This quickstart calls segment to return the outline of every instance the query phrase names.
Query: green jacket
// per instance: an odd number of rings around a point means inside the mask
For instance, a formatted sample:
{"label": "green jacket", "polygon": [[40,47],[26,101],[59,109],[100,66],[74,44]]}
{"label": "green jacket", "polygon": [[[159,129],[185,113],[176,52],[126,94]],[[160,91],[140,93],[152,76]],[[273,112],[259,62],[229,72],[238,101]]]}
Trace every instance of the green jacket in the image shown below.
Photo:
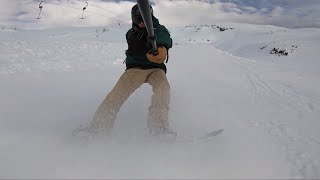
{"label": "green jacket", "polygon": [[[126,63],[127,69],[134,68],[148,69],[153,68],[159,68],[163,69],[166,73],[166,67],[164,63],[160,64],[154,63],[148,60],[146,56],[147,52],[152,48],[150,43],[148,41],[148,34],[146,29],[142,29],[138,27],[139,26],[133,23],[131,29],[127,32],[126,37],[128,45],[128,49],[126,51]],[[158,46],[163,46],[167,48],[169,50],[172,46],[172,39],[170,38],[170,34],[166,28],[166,27],[160,24],[159,25],[159,20],[153,16],[152,18],[153,20],[154,31],[156,36],[156,42]]]}

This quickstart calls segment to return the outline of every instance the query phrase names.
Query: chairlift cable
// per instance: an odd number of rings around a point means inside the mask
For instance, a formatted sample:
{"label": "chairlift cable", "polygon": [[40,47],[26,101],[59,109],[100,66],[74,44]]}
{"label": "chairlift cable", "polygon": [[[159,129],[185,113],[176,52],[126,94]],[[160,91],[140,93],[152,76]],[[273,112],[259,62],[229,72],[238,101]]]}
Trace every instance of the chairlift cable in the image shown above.
{"label": "chairlift cable", "polygon": [[[83,11],[83,9],[78,8],[66,5],[56,3],[50,2],[44,2],[46,3],[54,5],[59,6],[65,7],[77,10]],[[105,17],[110,19],[114,19],[113,20],[122,22],[127,24],[129,23],[115,18],[114,18],[101,14],[86,10],[86,12],[93,14],[94,14]]]}
{"label": "chairlift cable", "polygon": [[[90,2],[90,6],[92,6],[103,10],[114,14],[119,16],[127,20],[131,20],[131,18],[126,17],[112,11],[99,6],[95,5],[91,3]],[[77,0],[77,1],[81,2],[85,2],[82,0]]]}
{"label": "chairlift cable", "polygon": [[114,14],[119,16],[128,20],[132,20],[130,18],[126,17],[114,12],[101,7],[91,4],[90,5],[92,6],[106,11]]}

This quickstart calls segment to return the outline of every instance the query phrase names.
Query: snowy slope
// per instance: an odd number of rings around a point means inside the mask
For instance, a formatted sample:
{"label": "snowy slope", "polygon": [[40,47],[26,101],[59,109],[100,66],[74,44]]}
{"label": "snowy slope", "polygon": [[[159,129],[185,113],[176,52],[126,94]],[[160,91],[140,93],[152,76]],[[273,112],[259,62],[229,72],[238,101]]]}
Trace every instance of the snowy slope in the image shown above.
{"label": "snowy slope", "polygon": [[[74,144],[70,138],[71,131],[78,126],[89,122],[98,105],[114,85],[125,68],[123,63],[124,52],[127,47],[124,36],[128,27],[70,28],[35,31],[16,30],[8,28],[0,28],[0,150],[0,178],[320,178],[320,133],[318,132],[320,112],[320,86],[317,82],[320,76],[319,47],[320,29],[288,29],[279,27],[229,23],[215,25],[203,25],[169,28],[175,44],[170,53],[170,59],[168,65],[168,75],[172,91],[170,120],[172,127],[181,133],[190,136],[197,136],[215,129],[224,128],[225,132],[211,143],[191,144],[164,144],[145,140],[146,116],[152,89],[146,84],[136,91],[124,105],[118,116],[114,133],[114,141],[107,144],[96,143],[86,146]],[[273,48],[287,49],[288,56],[269,54]],[[224,31],[220,28],[231,28]]]}

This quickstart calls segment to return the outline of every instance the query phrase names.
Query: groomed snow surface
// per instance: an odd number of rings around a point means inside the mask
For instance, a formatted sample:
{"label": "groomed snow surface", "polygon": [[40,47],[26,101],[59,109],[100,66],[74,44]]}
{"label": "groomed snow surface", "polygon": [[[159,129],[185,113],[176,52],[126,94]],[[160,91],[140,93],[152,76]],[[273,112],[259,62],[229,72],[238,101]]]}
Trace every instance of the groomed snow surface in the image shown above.
{"label": "groomed snow surface", "polygon": [[[158,178],[241,178],[245,179],[296,178],[320,178],[320,86],[319,82],[320,72],[320,29],[288,29],[279,27],[228,23],[226,24],[194,25],[183,27],[169,27],[174,43],[170,56],[167,75],[171,85],[171,102],[170,121],[172,128],[181,134],[192,137],[201,135],[222,128],[226,130],[210,142],[194,143],[164,143],[147,138],[146,118],[152,92],[149,85],[144,85],[133,94],[124,105],[117,117],[112,140],[108,142],[94,142],[90,144],[79,144],[72,140],[71,132],[76,128],[89,123],[96,109],[105,96],[113,87],[125,69],[124,60],[124,53],[127,47],[125,34],[130,26],[116,26],[92,28],[69,28],[42,30],[22,30],[1,26],[0,34],[0,179],[69,178]],[[269,54],[273,48],[284,49],[289,55]]]}

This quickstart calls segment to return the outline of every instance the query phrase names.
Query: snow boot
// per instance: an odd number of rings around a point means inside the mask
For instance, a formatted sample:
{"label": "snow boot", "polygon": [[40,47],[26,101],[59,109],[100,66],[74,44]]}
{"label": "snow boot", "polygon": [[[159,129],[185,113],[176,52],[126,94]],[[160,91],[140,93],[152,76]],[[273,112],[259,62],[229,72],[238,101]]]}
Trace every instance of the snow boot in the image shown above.
{"label": "snow boot", "polygon": [[177,136],[177,132],[174,131],[170,129],[165,127],[163,127],[155,129],[149,128],[149,133],[152,137],[161,141],[162,142],[171,142],[175,141]]}
{"label": "snow boot", "polygon": [[77,141],[83,144],[86,144],[94,141],[99,140],[106,142],[110,141],[111,137],[111,133],[106,131],[102,131],[96,130],[89,126],[85,127],[81,126],[79,128],[75,129],[72,133],[73,138]]}

